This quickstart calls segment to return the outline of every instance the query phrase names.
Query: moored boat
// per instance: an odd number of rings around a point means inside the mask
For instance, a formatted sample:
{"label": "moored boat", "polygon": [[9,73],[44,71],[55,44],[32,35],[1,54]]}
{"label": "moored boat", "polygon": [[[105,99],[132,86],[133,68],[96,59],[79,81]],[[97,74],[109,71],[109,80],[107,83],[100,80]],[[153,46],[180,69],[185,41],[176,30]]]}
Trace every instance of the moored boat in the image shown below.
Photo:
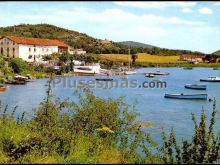
{"label": "moored boat", "polygon": [[213,68],[213,70],[219,70],[219,68]]}
{"label": "moored boat", "polygon": [[5,84],[16,85],[25,85],[26,83],[26,81],[20,80],[9,80],[5,82]]}
{"label": "moored boat", "polygon": [[200,81],[207,82],[220,82],[220,77],[208,77],[208,79],[200,79]]}
{"label": "moored boat", "polygon": [[1,84],[0,85],[0,92],[2,92],[6,91],[7,88],[5,88],[7,87]]}
{"label": "moored boat", "polygon": [[124,74],[127,75],[136,74],[138,72],[130,70],[129,71],[125,71]]}
{"label": "moored boat", "polygon": [[166,98],[181,99],[198,99],[207,100],[207,96],[209,95],[205,94],[186,94],[180,93],[182,94],[165,94],[164,98],[165,97]]}
{"label": "moored boat", "polygon": [[186,67],[182,69],[186,70],[192,70],[194,68],[190,67]]}
{"label": "moored boat", "polygon": [[187,84],[186,83],[185,88],[191,89],[202,90],[206,90],[206,85],[198,84]]}
{"label": "moored boat", "polygon": [[146,77],[152,78],[156,76],[155,75],[150,73],[146,73],[145,76]]}
{"label": "moored boat", "polygon": [[158,71],[154,72],[145,73],[145,75],[147,74],[150,75],[148,74],[155,75],[169,75],[169,73],[167,72],[163,72]]}
{"label": "moored boat", "polygon": [[113,79],[111,78],[97,78],[94,80],[99,81],[113,81]]}

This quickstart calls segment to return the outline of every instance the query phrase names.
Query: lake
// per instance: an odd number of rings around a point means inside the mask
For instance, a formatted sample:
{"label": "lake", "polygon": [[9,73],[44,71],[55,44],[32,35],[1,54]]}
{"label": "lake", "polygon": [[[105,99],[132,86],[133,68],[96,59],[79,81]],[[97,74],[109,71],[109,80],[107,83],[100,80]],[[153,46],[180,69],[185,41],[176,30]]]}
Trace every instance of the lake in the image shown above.
{"label": "lake", "polygon": [[[158,80],[166,82],[166,88],[124,88],[114,87],[110,89],[92,89],[96,96],[106,98],[110,97],[117,98],[124,95],[126,102],[132,105],[137,100],[137,111],[140,112],[139,120],[154,122],[156,126],[153,128],[148,128],[147,131],[149,131],[157,141],[161,141],[161,130],[163,126],[167,132],[172,128],[175,130],[178,138],[187,138],[191,137],[194,127],[191,118],[191,113],[194,113],[198,117],[200,116],[202,107],[204,108],[207,115],[210,116],[212,108],[212,102],[206,101],[168,99],[163,97],[165,93],[207,93],[209,98],[216,98],[217,102],[217,109],[220,109],[220,83],[199,82],[200,78],[206,78],[210,76],[220,76],[220,71],[209,68],[195,68],[192,70],[185,70],[181,68],[137,68],[138,73],[161,71],[170,73],[170,75],[162,76],[157,76],[154,78],[146,78],[143,74],[129,75],[128,81],[135,80],[140,84],[146,81],[150,82],[153,80]],[[46,87],[45,85],[48,79],[41,79],[31,82],[23,86],[9,86],[9,89],[5,92],[0,94],[0,98],[4,104],[8,104],[11,111],[14,106],[18,105],[16,115],[20,114],[24,111],[29,112],[25,117],[31,117],[32,108],[37,107],[41,101],[46,97]],[[89,80],[94,80],[95,77],[91,76],[83,76],[79,77],[67,77],[59,79],[60,83],[53,87],[53,94],[62,99],[68,98],[75,99],[74,91],[66,82],[72,82],[82,80],[88,81]],[[207,91],[200,91],[183,88],[186,83],[192,83],[207,84]],[[220,130],[220,117],[218,114],[216,130]],[[117,76],[111,76],[119,82],[126,81]]]}

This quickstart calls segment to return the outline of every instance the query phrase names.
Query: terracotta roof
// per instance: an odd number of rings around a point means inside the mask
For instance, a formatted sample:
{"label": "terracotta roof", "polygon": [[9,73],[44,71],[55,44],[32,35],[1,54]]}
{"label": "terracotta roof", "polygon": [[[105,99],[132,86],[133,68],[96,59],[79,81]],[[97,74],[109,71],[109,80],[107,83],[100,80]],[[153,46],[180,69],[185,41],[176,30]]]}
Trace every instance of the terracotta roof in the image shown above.
{"label": "terracotta roof", "polygon": [[61,41],[57,40],[48,39],[34,38],[17,37],[14,36],[7,36],[5,37],[13,41],[18,44],[34,45],[47,46],[55,46],[64,47],[68,47],[68,45],[67,45]]}

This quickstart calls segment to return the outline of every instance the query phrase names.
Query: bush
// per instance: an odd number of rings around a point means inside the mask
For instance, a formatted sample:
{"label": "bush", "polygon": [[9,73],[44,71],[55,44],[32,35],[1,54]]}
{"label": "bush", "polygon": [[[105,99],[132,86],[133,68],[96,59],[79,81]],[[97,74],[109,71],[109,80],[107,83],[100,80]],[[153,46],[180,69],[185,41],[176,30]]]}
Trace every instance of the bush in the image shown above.
{"label": "bush", "polygon": [[27,62],[26,62],[20,58],[14,58],[10,61],[10,65],[15,73],[19,73],[17,74],[24,72],[22,71],[28,70],[29,66]]}

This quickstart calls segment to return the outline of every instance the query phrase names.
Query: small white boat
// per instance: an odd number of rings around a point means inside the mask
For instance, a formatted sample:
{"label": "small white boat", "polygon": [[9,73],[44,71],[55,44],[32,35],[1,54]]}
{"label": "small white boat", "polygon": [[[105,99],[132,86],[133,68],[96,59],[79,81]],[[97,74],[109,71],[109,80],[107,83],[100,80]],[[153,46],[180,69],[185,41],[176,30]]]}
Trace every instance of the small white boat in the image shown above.
{"label": "small white boat", "polygon": [[146,76],[146,74],[159,75],[169,75],[169,73],[168,72],[164,72],[156,71],[157,72],[153,72],[145,73]]}
{"label": "small white boat", "polygon": [[198,84],[187,84],[186,83],[185,88],[191,89],[202,90],[206,90],[206,85]]}
{"label": "small white boat", "polygon": [[126,76],[122,76],[121,78],[127,80],[128,78],[128,76],[124,75]]}
{"label": "small white boat", "polygon": [[127,75],[136,74],[138,72],[134,71],[128,70],[130,71],[125,71],[124,74]]}
{"label": "small white boat", "polygon": [[150,73],[146,73],[145,76],[146,77],[152,78],[156,76],[155,75]]}
{"label": "small white boat", "polygon": [[180,93],[182,94],[165,94],[164,98],[165,97],[166,98],[181,99],[198,99],[207,100],[207,94],[186,94]]}
{"label": "small white boat", "polygon": [[207,82],[220,82],[220,77],[208,77],[208,79],[200,79],[200,81]]}

